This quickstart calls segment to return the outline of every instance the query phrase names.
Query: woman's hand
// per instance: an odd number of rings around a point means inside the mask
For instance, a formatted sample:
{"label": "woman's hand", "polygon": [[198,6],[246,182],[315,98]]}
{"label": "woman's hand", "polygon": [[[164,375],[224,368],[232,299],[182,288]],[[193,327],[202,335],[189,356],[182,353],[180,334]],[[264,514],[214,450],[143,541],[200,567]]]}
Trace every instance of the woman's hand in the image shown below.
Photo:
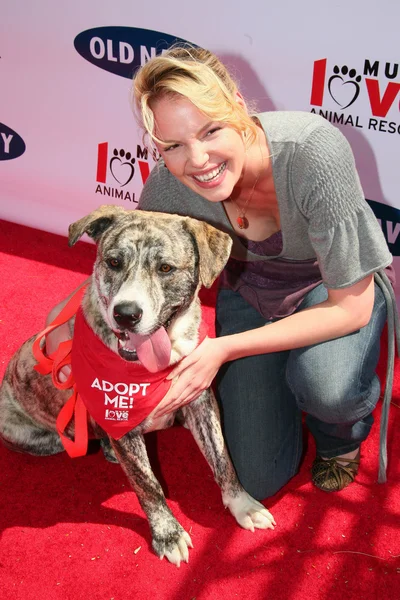
{"label": "woman's hand", "polygon": [[176,376],[178,380],[173,383],[166,397],[158,406],[156,411],[153,417],[160,417],[172,412],[196,399],[203,391],[209,388],[220,367],[227,359],[227,355],[224,349],[224,338],[205,338],[203,342],[189,355],[182,360],[170,374],[167,379],[174,379]]}

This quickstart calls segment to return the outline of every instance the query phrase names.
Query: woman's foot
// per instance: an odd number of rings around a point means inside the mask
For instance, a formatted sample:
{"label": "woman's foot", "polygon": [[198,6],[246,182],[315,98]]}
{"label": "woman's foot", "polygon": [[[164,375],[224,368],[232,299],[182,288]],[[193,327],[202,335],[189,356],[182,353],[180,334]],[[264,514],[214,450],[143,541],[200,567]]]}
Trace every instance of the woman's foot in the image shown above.
{"label": "woman's foot", "polygon": [[312,480],[315,486],[324,491],[328,492],[339,491],[343,489],[353,482],[358,471],[360,460],[360,447],[354,451],[333,458],[327,459],[317,456],[314,462],[311,470]]}

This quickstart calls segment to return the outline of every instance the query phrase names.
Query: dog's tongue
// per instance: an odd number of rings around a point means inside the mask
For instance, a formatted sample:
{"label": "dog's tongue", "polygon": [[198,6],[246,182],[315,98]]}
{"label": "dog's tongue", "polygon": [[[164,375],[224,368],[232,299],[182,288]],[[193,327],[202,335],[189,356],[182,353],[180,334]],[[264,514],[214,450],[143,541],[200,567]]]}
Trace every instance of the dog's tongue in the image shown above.
{"label": "dog's tongue", "polygon": [[149,336],[142,336],[130,333],[129,335],[129,339],[135,349],[139,360],[147,370],[153,373],[164,369],[169,365],[171,353],[171,343],[167,333],[164,327],[161,327]]}

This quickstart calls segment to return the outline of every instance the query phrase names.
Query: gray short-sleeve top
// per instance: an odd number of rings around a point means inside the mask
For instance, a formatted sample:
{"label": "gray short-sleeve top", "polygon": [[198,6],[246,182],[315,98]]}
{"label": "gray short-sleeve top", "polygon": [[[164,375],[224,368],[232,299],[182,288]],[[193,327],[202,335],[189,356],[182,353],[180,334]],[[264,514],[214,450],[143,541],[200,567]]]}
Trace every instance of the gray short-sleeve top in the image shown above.
{"label": "gray short-sleeve top", "polygon": [[[171,175],[161,159],[151,173],[144,187],[139,204],[140,209],[181,214],[204,220],[230,234],[233,240],[232,253],[222,280],[225,286],[238,290],[246,296],[246,287],[249,301],[268,318],[289,315],[299,303],[306,290],[322,281],[329,288],[337,289],[350,286],[368,275],[386,267],[393,261],[380,227],[371,209],[365,200],[355,165],[354,157],[348,142],[340,131],[320,116],[304,112],[277,112],[261,113],[258,118],[265,132],[271,155],[273,176],[280,215],[281,227],[279,244],[275,246],[277,254],[270,248],[266,254],[258,244],[256,253],[254,244],[236,235],[221,203],[211,203],[185,186]],[[288,308],[287,297],[294,291],[294,299]],[[257,279],[248,276],[252,271],[256,271]],[[272,297],[273,305],[267,306]]]}

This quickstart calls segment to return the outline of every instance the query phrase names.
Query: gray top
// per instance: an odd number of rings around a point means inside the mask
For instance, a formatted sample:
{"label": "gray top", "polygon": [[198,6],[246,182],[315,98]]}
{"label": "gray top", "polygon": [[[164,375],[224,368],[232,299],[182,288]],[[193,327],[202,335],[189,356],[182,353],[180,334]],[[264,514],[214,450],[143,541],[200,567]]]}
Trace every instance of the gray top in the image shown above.
{"label": "gray top", "polygon": [[350,286],[368,275],[386,267],[393,261],[379,225],[363,194],[351,149],[346,139],[340,131],[320,116],[304,112],[285,112],[266,112],[258,116],[266,135],[272,157],[272,169],[280,215],[282,238],[282,248],[278,255],[260,255],[251,251],[233,229],[222,204],[209,202],[188,188],[169,173],[162,159],[152,171],[144,187],[139,204],[141,209],[181,214],[204,220],[230,234],[233,240],[232,258],[243,261],[269,261],[279,258],[285,261],[308,261],[317,260],[322,280],[327,287],[336,289]]}

